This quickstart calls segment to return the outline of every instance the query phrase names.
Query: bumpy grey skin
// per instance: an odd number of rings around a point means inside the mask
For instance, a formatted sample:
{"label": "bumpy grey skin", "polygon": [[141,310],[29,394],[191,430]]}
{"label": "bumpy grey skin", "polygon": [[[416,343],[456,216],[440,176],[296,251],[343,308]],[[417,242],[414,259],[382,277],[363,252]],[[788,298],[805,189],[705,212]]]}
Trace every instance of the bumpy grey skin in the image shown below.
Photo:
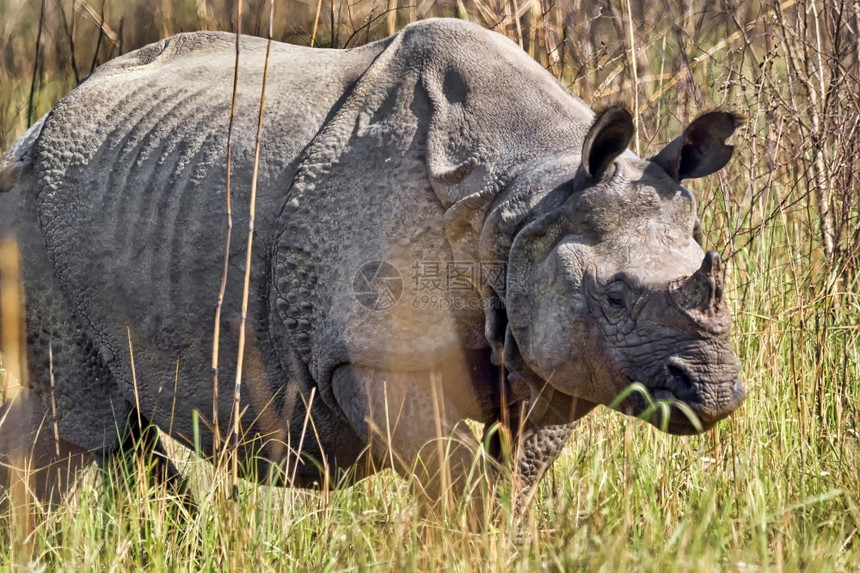
{"label": "bumpy grey skin", "polygon": [[[705,255],[694,237],[697,223],[695,200],[679,181],[715,172],[729,160],[735,117],[722,111],[703,115],[651,161],[625,151],[634,130],[629,112],[613,107],[597,117],[508,39],[455,19],[414,23],[388,39],[353,50],[320,50],[277,44],[272,47],[259,175],[241,421],[248,472],[265,479],[274,465],[284,468],[283,480],[298,486],[322,482],[351,467],[356,478],[390,465],[406,475],[417,471],[431,498],[441,495],[440,455],[449,458],[454,486],[462,483],[478,445],[462,420],[488,422],[515,418],[522,429],[521,475],[532,486],[558,454],[573,422],[599,403],[636,415],[644,412],[648,400],[636,394],[616,404],[616,397],[634,380],[656,397],[685,402],[702,424],[696,428],[674,408],[669,419],[649,418],[676,434],[703,430],[729,414],[743,399],[716,253]],[[204,32],[179,35],[104,64],[0,159],[0,233],[19,237],[24,267],[30,392],[5,408],[27,428],[3,425],[0,454],[46,439],[36,429],[58,425],[62,448],[37,448],[38,465],[114,456],[141,418],[191,446],[196,410],[201,451],[213,453],[215,417],[225,435],[231,411],[255,134],[265,41],[243,38],[232,179],[234,236],[220,332],[220,384],[214,397],[210,360],[225,238],[225,164],[235,48],[232,35]],[[460,308],[419,305],[410,288],[416,262],[505,265],[492,279],[476,275],[458,297],[483,303]],[[369,261],[386,261],[397,268],[404,281],[402,299],[386,310],[366,309],[352,292],[357,271]],[[56,416],[52,414],[47,348],[53,344]],[[454,446],[439,447],[438,438],[454,438]],[[45,490],[64,487],[47,479]]]}

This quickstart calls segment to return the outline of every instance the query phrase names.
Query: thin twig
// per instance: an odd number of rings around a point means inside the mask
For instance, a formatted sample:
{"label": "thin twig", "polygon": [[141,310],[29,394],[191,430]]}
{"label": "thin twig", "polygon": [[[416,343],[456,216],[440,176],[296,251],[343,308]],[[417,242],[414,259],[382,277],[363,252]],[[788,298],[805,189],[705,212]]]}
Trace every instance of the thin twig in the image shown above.
{"label": "thin twig", "polygon": [[[374,15],[372,14],[363,25],[353,31],[344,43],[342,47],[344,49],[348,48],[353,40],[363,31],[365,32],[365,41],[368,40],[371,27],[380,19],[386,16],[391,10],[386,10]],[[398,10],[401,8],[396,8],[392,10]]]}
{"label": "thin twig", "polygon": [[71,22],[67,21],[61,0],[56,0],[57,7],[61,14],[63,27],[69,41],[69,45],[70,63],[75,80],[75,85],[80,84],[80,76],[76,61],[75,50],[75,42],[74,40],[76,28],[76,11],[73,5],[70,11],[70,16]]}
{"label": "thin twig", "polygon": [[[104,23],[105,21],[105,8],[106,0],[102,0],[101,8],[101,12],[98,24],[99,33],[90,68],[90,72],[91,74],[98,64],[98,57],[101,47],[102,37],[106,35]],[[89,8],[87,13],[90,13]]]}
{"label": "thin twig", "polygon": [[35,52],[31,86],[28,104],[28,127],[32,125],[36,119],[38,102],[35,101],[36,83],[39,76],[39,70],[42,63],[41,42],[44,24],[45,8],[46,0],[42,0],[41,5]]}

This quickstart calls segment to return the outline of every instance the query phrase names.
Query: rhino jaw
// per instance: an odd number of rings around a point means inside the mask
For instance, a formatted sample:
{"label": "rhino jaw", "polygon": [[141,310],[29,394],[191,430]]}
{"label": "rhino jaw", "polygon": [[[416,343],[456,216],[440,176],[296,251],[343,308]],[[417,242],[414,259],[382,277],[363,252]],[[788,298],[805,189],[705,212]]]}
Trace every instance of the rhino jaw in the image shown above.
{"label": "rhino jaw", "polygon": [[[640,417],[655,426],[673,434],[692,434],[706,431],[740,407],[746,396],[746,391],[739,377],[740,364],[726,333],[721,336],[707,336],[697,339],[684,341],[672,354],[650,364],[646,370],[623,376],[629,383],[637,379],[644,379],[639,392],[633,392],[622,401],[618,409],[627,414]],[[647,395],[640,390],[642,385],[647,391]]]}
{"label": "rhino jaw", "polygon": [[[680,435],[688,435],[706,432],[741,406],[746,396],[746,391],[740,379],[736,378],[720,384],[721,398],[717,404],[711,404],[695,401],[691,402],[684,398],[684,393],[661,388],[657,389],[648,388],[648,398],[637,393],[628,397],[619,409],[629,415],[641,418],[654,426],[671,434]],[[688,375],[668,367],[667,372],[668,385],[692,385],[684,378]]]}

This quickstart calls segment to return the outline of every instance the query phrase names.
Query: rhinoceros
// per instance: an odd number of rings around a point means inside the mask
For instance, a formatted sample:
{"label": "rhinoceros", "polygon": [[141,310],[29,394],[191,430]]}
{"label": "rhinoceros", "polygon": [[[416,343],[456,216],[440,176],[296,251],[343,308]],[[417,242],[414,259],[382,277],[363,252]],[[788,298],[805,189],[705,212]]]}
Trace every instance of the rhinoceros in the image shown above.
{"label": "rhinoceros", "polygon": [[[19,240],[26,297],[28,386],[1,411],[3,456],[25,449],[37,469],[105,464],[140,446],[157,456],[168,480],[177,476],[151,426],[211,457],[228,436],[242,329],[246,333],[240,392],[243,470],[248,477],[301,487],[340,482],[344,470],[357,479],[387,466],[416,477],[431,500],[462,483],[481,445],[464,421],[505,422],[514,434],[515,464],[524,483],[533,486],[559,454],[575,422],[598,405],[607,405],[679,435],[704,431],[739,407],[745,396],[732,344],[719,255],[702,250],[695,197],[680,181],[712,174],[727,163],[734,149],[726,142],[741,120],[725,110],[704,113],[650,160],[626,149],[635,131],[630,111],[615,105],[597,114],[501,34],[462,21],[441,19],[415,22],[389,38],[352,50],[316,49],[273,43],[267,74],[246,316],[242,304],[256,137],[266,40],[242,37],[231,170],[233,241],[226,247],[227,154],[236,36],[212,32],[183,33],[112,60],[93,73],[7,151],[0,164],[0,231]],[[71,481],[41,470],[36,490],[48,499]],[[219,324],[214,325],[225,257],[230,259]],[[211,360],[218,331],[217,386]],[[498,440],[487,439],[489,449],[499,454]]]}

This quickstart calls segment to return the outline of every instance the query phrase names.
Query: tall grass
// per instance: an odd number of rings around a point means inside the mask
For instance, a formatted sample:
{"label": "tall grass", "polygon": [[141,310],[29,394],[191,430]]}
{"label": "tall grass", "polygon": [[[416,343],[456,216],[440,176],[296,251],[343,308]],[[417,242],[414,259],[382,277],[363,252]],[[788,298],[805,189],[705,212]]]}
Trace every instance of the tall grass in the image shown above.
{"label": "tall grass", "polygon": [[[213,483],[224,482],[207,463],[185,455],[182,467],[201,506],[198,515],[184,515],[172,495],[141,480],[129,487],[102,488],[95,469],[84,474],[76,495],[35,526],[32,535],[32,568],[72,570],[223,570],[451,569],[456,570],[685,570],[700,569],[853,570],[860,564],[860,275],[860,8],[844,0],[739,0],[633,3],[585,0],[473,1],[324,0],[320,2],[275,2],[274,39],[327,47],[348,47],[379,38],[415,19],[438,15],[463,17],[506,34],[596,108],[618,100],[638,107],[638,135],[643,155],[653,154],[701,109],[723,107],[745,115],[747,124],[735,138],[736,157],[720,175],[690,183],[699,201],[707,243],[727,258],[727,294],[735,315],[734,334],[749,394],[745,407],[708,434],[687,438],[670,437],[638,422],[602,410],[590,415],[577,429],[565,454],[544,480],[526,524],[516,528],[508,491],[499,492],[499,516],[482,533],[462,533],[457,516],[441,521],[423,517],[405,482],[386,472],[344,490],[313,492],[240,484],[235,522],[212,497]],[[234,1],[85,2],[4,0],[0,2],[0,146],[5,146],[100,62],[166,35],[196,29],[236,29]],[[260,35],[267,23],[263,1],[246,3],[241,29]],[[0,545],[0,568],[12,569],[16,553]]]}

